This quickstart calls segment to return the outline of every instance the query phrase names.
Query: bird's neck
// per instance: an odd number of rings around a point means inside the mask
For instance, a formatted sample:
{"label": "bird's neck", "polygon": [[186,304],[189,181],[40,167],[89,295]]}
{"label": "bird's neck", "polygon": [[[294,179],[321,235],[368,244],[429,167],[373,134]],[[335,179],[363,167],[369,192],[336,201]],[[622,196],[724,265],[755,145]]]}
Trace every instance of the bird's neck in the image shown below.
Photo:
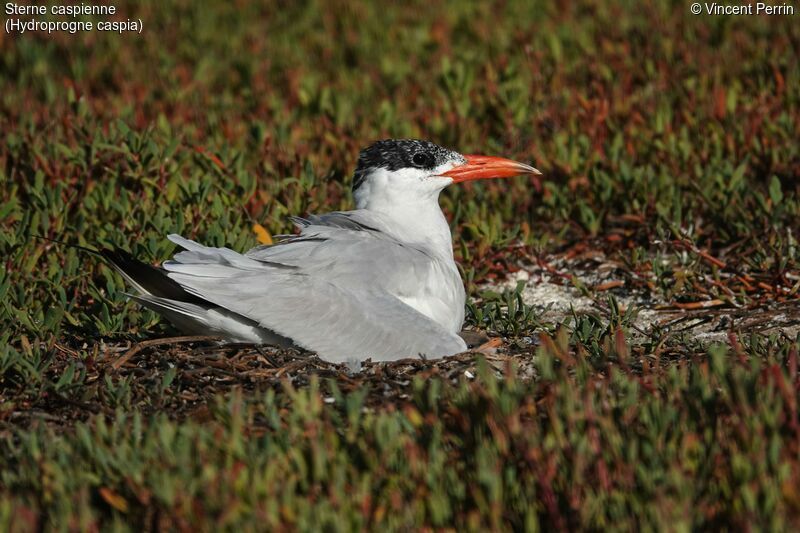
{"label": "bird's neck", "polygon": [[378,198],[373,197],[360,202],[358,208],[367,210],[378,215],[386,226],[385,230],[395,238],[402,242],[425,247],[442,259],[453,260],[452,238],[449,225],[438,204],[438,192],[408,200],[395,198],[390,201],[382,201]]}

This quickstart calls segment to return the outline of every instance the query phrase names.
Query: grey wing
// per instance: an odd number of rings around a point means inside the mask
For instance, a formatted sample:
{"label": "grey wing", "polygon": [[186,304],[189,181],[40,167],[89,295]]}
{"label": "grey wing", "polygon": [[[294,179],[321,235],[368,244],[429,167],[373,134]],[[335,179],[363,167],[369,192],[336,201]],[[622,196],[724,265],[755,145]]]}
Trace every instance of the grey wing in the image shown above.
{"label": "grey wing", "polygon": [[[356,288],[366,286],[387,291],[393,294],[410,294],[418,289],[419,284],[430,277],[441,278],[443,265],[433,260],[425,249],[397,242],[384,231],[379,220],[366,218],[356,211],[338,212],[293,219],[301,230],[300,235],[290,236],[276,245],[255,247],[244,255],[249,259],[296,268],[309,275],[327,277],[335,275],[337,285]],[[463,288],[458,277],[458,287]]]}
{"label": "grey wing", "polygon": [[[320,253],[312,247],[306,250],[295,251],[291,261],[278,262],[275,256],[259,260],[225,249],[208,248],[173,235],[169,238],[186,249],[164,265],[170,276],[189,292],[217,305],[253,320],[263,327],[292,340],[298,345],[316,352],[324,359],[335,362],[367,359],[388,360],[419,356],[434,358],[461,352],[467,349],[462,339],[385,291],[364,288],[363,280],[358,284],[350,282],[342,265],[337,265],[338,270],[325,277],[316,275],[298,262],[302,255]],[[303,243],[295,241],[290,248]],[[311,259],[315,269],[320,266]],[[286,259],[288,254],[278,254]],[[306,241],[310,244],[322,241]]]}

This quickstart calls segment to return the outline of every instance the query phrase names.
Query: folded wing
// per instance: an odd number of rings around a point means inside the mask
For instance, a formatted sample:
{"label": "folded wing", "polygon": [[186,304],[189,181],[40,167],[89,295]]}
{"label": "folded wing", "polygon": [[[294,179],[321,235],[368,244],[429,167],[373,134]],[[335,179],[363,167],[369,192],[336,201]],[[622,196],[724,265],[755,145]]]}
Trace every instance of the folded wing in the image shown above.
{"label": "folded wing", "polygon": [[461,352],[467,347],[460,337],[398,299],[395,295],[413,287],[436,266],[424,250],[403,246],[343,212],[299,221],[301,235],[286,238],[279,245],[256,248],[244,255],[225,248],[209,248],[175,235],[168,238],[185,249],[163,265],[171,279],[192,295],[254,321],[260,326],[292,340],[295,344],[316,352],[324,359],[337,362],[366,359],[385,360],[419,356],[434,358]]}

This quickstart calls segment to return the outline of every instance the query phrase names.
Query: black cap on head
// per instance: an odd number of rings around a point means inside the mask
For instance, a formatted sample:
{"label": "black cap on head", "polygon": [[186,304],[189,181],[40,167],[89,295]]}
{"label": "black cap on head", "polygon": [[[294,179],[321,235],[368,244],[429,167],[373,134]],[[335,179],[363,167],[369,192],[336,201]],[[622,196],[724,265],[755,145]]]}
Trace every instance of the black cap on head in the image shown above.
{"label": "black cap on head", "polygon": [[361,151],[355,172],[352,187],[354,191],[362,184],[372,169],[382,168],[390,171],[394,171],[404,168],[418,168],[431,170],[449,161],[462,161],[464,157],[456,152],[435,144],[429,141],[413,139],[389,139],[377,141]]}

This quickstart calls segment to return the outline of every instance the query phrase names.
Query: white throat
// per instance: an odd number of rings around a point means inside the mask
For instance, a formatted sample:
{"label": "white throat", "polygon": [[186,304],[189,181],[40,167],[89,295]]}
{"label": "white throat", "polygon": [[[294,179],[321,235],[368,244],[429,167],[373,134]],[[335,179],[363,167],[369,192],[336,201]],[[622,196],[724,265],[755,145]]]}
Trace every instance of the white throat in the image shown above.
{"label": "white throat", "polygon": [[390,172],[384,169],[375,169],[354,193],[354,197],[357,209],[364,209],[381,216],[385,221],[392,235],[401,241],[425,246],[440,257],[452,259],[453,255],[450,228],[438,203],[439,195],[442,189],[452,182],[449,178],[428,177],[411,169],[406,169]]}

